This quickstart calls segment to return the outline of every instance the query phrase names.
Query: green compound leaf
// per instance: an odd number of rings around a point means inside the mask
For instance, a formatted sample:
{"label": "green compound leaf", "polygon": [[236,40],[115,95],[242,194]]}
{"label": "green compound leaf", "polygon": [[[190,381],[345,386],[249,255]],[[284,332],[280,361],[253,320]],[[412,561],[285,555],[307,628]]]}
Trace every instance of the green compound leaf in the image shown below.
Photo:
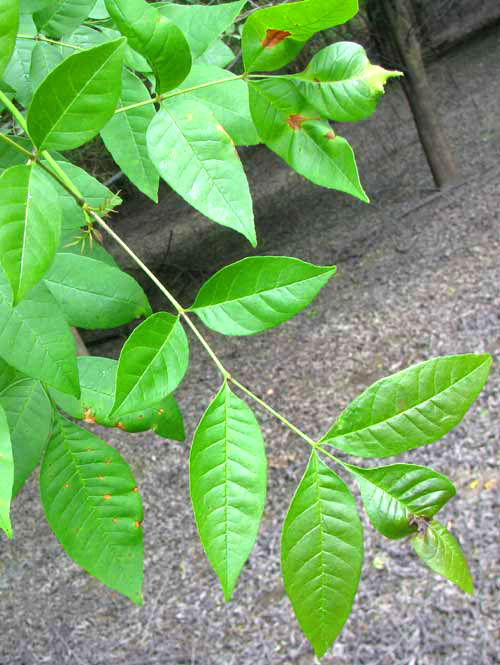
{"label": "green compound leaf", "polygon": [[402,76],[400,71],[389,71],[370,63],[363,47],[351,42],[337,42],[323,49],[314,55],[305,71],[292,77],[302,95],[323,117],[340,122],[356,122],[368,117],[375,111],[379,98],[384,92],[384,86],[388,78]]}
{"label": "green compound leaf", "polygon": [[59,242],[61,227],[61,210],[57,194],[49,179],[37,165],[16,165],[6,170],[0,177],[0,262],[11,285],[15,303],[19,302],[42,278],[52,265]]}
{"label": "green compound leaf", "polygon": [[228,2],[211,6],[206,6],[199,4],[189,6],[172,3],[160,3],[156,5],[161,15],[170,19],[182,30],[189,44],[194,59],[202,57],[219,36],[223,34],[234,22],[247,0],[239,0],[235,2]]}
{"label": "green compound leaf", "polygon": [[350,613],[359,582],[363,558],[363,533],[354,498],[341,478],[321,461],[313,451],[306,470],[290,505],[283,528],[281,549],[282,553],[282,571],[285,587],[300,626],[311,644],[318,658],[322,657],[333,643],[341,631]]}
{"label": "green compound leaf", "polygon": [[206,87],[183,94],[183,99],[188,100],[194,98],[203,103],[214,115],[230,136],[236,145],[253,145],[261,143],[250,114],[249,103],[248,84],[240,79],[230,72],[219,67],[211,65],[194,65],[188,76],[183,82],[179,89],[191,88],[210,81],[232,80],[228,84]]}
{"label": "green compound leaf", "polygon": [[2,406],[0,404],[0,527],[6,534],[10,540],[13,535],[12,527],[10,517],[10,508],[14,475],[14,465],[11,440],[7,418]]}
{"label": "green compound leaf", "polygon": [[297,172],[318,185],[348,193],[365,202],[369,200],[361,185],[353,151],[348,142],[334,133],[327,120],[318,116],[318,111],[308,103],[292,80],[275,79],[249,83],[250,95],[250,110],[259,135],[269,148],[284,160]]}
{"label": "green compound leaf", "polygon": [[465,592],[470,594],[474,593],[474,584],[463,552],[456,538],[440,523],[434,520],[428,524],[424,534],[417,535],[410,541],[417,554],[429,568],[443,577],[451,581]]}
{"label": "green compound leaf", "polygon": [[115,449],[97,437],[59,416],[43,460],[40,478],[41,499],[48,522],[55,535],[69,556],[84,569],[112,589],[122,593],[140,606],[142,599],[143,559],[144,554],[142,526],[143,512],[141,499],[133,476],[128,465]]}
{"label": "green compound leaf", "polygon": [[150,156],[161,176],[171,187],[191,205],[212,220],[240,232],[255,246],[256,239],[251,197],[247,180],[241,162],[231,139],[224,128],[209,109],[195,99],[173,98],[155,116],[148,130],[147,143]]}
{"label": "green compound leaf", "polygon": [[195,433],[190,456],[190,489],[195,517],[202,544],[223,588],[226,602],[230,600],[239,574],[255,543],[265,503],[267,465],[263,438],[257,421],[249,407],[224,384],[204,414]]}
{"label": "green compound leaf", "polygon": [[179,27],[155,8],[143,0],[106,0],[106,7],[121,33],[126,37],[130,45],[149,62],[156,79],[156,93],[161,94],[179,85],[189,72],[192,63],[191,54],[188,43]]}
{"label": "green compound leaf", "polygon": [[259,70],[270,71],[284,66],[296,57],[306,42],[318,31],[327,29],[346,22],[358,12],[358,0],[308,0],[301,2],[297,2],[261,9],[251,14],[245,22],[242,39],[243,58],[246,72]]}
{"label": "green compound leaf", "polygon": [[152,312],[146,295],[141,287],[131,276],[119,269],[94,259],[76,254],[60,253],[56,257],[53,267],[44,280],[60,307],[70,325],[86,329],[105,329],[117,327],[142,316],[149,316]]}
{"label": "green compound leaf", "polygon": [[29,133],[38,150],[55,149],[67,150],[76,148],[94,138],[113,115],[121,90],[121,80],[125,43],[125,39],[121,38],[69,56],[49,74],[35,92],[28,111],[27,120]]}
{"label": "green compound leaf", "polygon": [[425,445],[432,444],[453,428],[463,417],[479,394],[487,378],[492,362],[492,357],[486,353],[437,357],[413,366],[376,382],[353,401],[342,413],[321,441],[350,454],[367,458],[382,458],[398,454]]}
{"label": "green compound leaf", "polygon": [[14,478],[12,492],[12,497],[15,498],[32,472],[39,462],[51,432],[53,413],[52,406],[46,393],[39,381],[31,379],[22,379],[7,387],[0,395],[0,404],[3,408],[7,417],[12,441],[12,450],[14,462]]}
{"label": "green compound leaf", "polygon": [[97,0],[50,0],[45,6],[34,14],[33,17],[39,33],[40,32],[56,38],[60,38],[70,34],[83,23]]}
{"label": "green compound leaf", "polygon": [[[109,122],[100,132],[102,138],[107,148],[120,168],[136,187],[155,202],[158,202],[158,196],[159,176],[149,156],[146,143],[146,132],[155,114],[154,107],[150,104],[119,113],[115,113]],[[128,70],[124,68],[123,73],[122,91],[118,105],[118,109],[124,107],[150,99],[150,95],[146,87],[139,78]]]}
{"label": "green compound leaf", "polygon": [[53,45],[42,42],[37,42],[32,52],[30,72],[33,88],[36,89],[49,73],[62,62],[63,56],[59,48]]}
{"label": "green compound leaf", "polygon": [[364,506],[373,527],[385,536],[392,539],[399,539],[415,533],[416,527],[412,520],[414,516],[429,518],[435,515],[456,493],[455,487],[446,477],[426,467],[404,464],[397,464],[369,469],[358,467],[344,463],[345,467],[354,475],[359,486]]}
{"label": "green compound leaf", "polygon": [[181,381],[187,369],[189,361],[188,341],[178,317],[165,312],[159,312],[149,317],[132,332],[121,351],[117,373],[115,397],[111,415],[119,417],[157,403],[176,388]]}
{"label": "green compound leaf", "polygon": [[174,397],[169,395],[156,404],[145,406],[140,410],[125,414],[121,417],[109,417],[113,405],[118,362],[112,359],[93,356],[83,356],[78,358],[78,367],[80,379],[81,396],[79,400],[73,397],[51,389],[51,394],[58,406],[71,416],[78,419],[108,427],[118,427],[128,432],[142,432],[151,429],[165,438],[181,441],[185,439],[183,420],[179,407]]}
{"label": "green compound leaf", "polygon": [[6,291],[7,282],[5,276],[0,274],[0,356],[16,369],[30,376],[58,389],[62,392],[79,397],[79,387],[75,341],[70,329],[51,293],[43,283],[38,284],[15,308],[11,308]]}
{"label": "green compound leaf", "polygon": [[293,258],[268,256],[270,257],[250,257],[224,267],[208,280],[201,288],[190,310],[198,316],[206,326],[220,333],[228,335],[251,335],[276,326],[290,319],[307,306],[315,298],[319,291],[336,272],[335,266],[321,267]]}
{"label": "green compound leaf", "polygon": [[19,23],[19,0],[0,0],[0,80],[6,68],[14,51]]}

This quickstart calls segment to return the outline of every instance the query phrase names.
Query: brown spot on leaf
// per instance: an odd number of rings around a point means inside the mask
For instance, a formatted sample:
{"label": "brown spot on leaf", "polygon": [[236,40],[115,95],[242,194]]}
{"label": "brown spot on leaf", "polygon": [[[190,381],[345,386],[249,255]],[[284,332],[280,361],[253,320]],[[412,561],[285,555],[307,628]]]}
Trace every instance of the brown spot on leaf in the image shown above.
{"label": "brown spot on leaf", "polygon": [[266,48],[273,49],[278,45],[286,38],[292,34],[286,31],[268,29],[266,33],[266,37],[261,41],[262,45]]}
{"label": "brown spot on leaf", "polygon": [[125,427],[123,423],[120,421],[119,421],[116,426],[118,428],[125,431]]}
{"label": "brown spot on leaf", "polygon": [[113,519],[112,517],[112,521],[115,523],[119,522],[118,521],[118,518],[114,517]]}
{"label": "brown spot on leaf", "polygon": [[325,134],[325,138],[331,140],[335,139],[335,133],[333,131],[329,131]]}
{"label": "brown spot on leaf", "polygon": [[141,524],[141,522],[140,521],[136,521],[135,523],[135,527],[138,528],[140,528]]}
{"label": "brown spot on leaf", "polygon": [[292,115],[287,118],[287,124],[294,130],[300,130],[304,121],[306,120],[306,118],[302,116],[298,115]]}
{"label": "brown spot on leaf", "polygon": [[101,474],[100,475],[99,473],[98,480],[102,481],[104,480],[104,476]]}
{"label": "brown spot on leaf", "polygon": [[96,420],[94,416],[90,407],[87,407],[85,411],[84,420],[84,422],[92,424],[96,424]]}
{"label": "brown spot on leaf", "polygon": [[104,496],[103,494],[103,498],[106,500],[110,500],[112,497],[113,496],[109,494],[105,494]]}
{"label": "brown spot on leaf", "polygon": [[70,483],[65,483],[64,486],[64,488],[68,489],[71,486]]}
{"label": "brown spot on leaf", "polygon": [[165,409],[164,408],[160,408],[158,411],[158,415],[160,415],[164,413],[165,411]]}
{"label": "brown spot on leaf", "polygon": [[109,458],[105,460],[105,464],[110,465],[112,463],[111,458],[110,460]]}
{"label": "brown spot on leaf", "polygon": [[138,493],[139,491],[138,487],[134,487],[133,492]]}

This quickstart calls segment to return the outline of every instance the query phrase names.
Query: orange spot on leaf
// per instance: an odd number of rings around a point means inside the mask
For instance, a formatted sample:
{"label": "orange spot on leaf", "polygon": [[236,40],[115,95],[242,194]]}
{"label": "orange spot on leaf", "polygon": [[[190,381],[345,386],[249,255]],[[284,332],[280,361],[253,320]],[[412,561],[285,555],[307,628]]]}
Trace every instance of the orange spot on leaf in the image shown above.
{"label": "orange spot on leaf", "polygon": [[68,489],[69,487],[70,489],[70,483],[65,483],[64,486],[64,488]]}
{"label": "orange spot on leaf", "polygon": [[105,494],[104,496],[103,494],[103,498],[106,500],[109,500],[113,497],[109,494]]}
{"label": "orange spot on leaf", "polygon": [[98,477],[99,480],[102,481],[104,480],[104,476],[100,474]]}
{"label": "orange spot on leaf", "polygon": [[134,487],[133,492],[138,493],[139,491],[138,487]]}
{"label": "orange spot on leaf", "polygon": [[273,49],[278,45],[286,38],[292,34],[290,32],[277,30],[268,29],[266,33],[266,37],[261,41],[262,45],[266,48]]}
{"label": "orange spot on leaf", "polygon": [[96,420],[94,416],[90,407],[88,407],[85,411],[84,418],[84,422],[92,424],[96,424]]}
{"label": "orange spot on leaf", "polygon": [[120,421],[119,421],[116,426],[118,428],[122,430],[125,430],[125,428],[124,424]]}
{"label": "orange spot on leaf", "polygon": [[335,133],[332,131],[330,131],[325,134],[325,138],[331,140],[335,139]]}
{"label": "orange spot on leaf", "polygon": [[300,130],[304,121],[306,120],[306,118],[302,116],[298,115],[292,115],[287,118],[287,124],[294,130]]}
{"label": "orange spot on leaf", "polygon": [[110,465],[112,463],[111,458],[110,460],[109,458],[105,460],[105,464]]}
{"label": "orange spot on leaf", "polygon": [[162,408],[161,407],[158,411],[158,415],[160,415],[164,413],[166,411]]}
{"label": "orange spot on leaf", "polygon": [[112,518],[112,520],[115,524],[116,523],[118,522],[118,518],[114,517],[116,518]]}
{"label": "orange spot on leaf", "polygon": [[140,528],[141,524],[141,522],[140,521],[136,521],[135,523],[135,527],[138,528]]}

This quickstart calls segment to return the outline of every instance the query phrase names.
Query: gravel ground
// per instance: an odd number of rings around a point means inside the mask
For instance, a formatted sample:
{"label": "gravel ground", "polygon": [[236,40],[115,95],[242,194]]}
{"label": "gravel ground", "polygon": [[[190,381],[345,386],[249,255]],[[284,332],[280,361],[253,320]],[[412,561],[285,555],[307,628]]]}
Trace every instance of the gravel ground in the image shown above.
{"label": "gravel ground", "polygon": [[[333,650],[321,661],[327,665],[491,665],[498,663],[499,617],[498,544],[500,356],[500,225],[498,156],[500,149],[498,66],[500,34],[497,29],[435,63],[430,72],[439,95],[438,103],[460,161],[464,182],[436,196],[403,100],[396,89],[389,95],[375,122],[350,133],[358,152],[366,155],[361,167],[363,180],[372,200],[371,207],[305,184],[274,203],[282,222],[261,237],[261,251],[296,256],[322,264],[338,263],[338,274],[305,313],[270,333],[251,338],[226,340],[207,334],[229,369],[313,437],[324,431],[350,399],[379,377],[435,355],[487,351],[497,357],[489,383],[463,422],[439,444],[407,454],[397,459],[430,466],[448,475],[457,487],[457,496],[440,515],[458,536],[469,560],[476,586],[476,595],[469,597],[419,564],[406,541],[388,542],[365,523],[365,565],[353,613]],[[119,432],[101,431],[131,462],[144,496],[146,547],[145,602],[141,609],[98,584],[69,561],[44,522],[34,478],[14,506],[15,541],[4,543],[0,566],[1,665],[69,664],[88,665],[244,665],[313,664],[312,652],[296,624],[280,581],[279,540],[284,513],[303,471],[308,452],[299,440],[268,416],[259,415],[269,454],[269,492],[261,533],[230,604],[226,605],[199,543],[189,504],[187,470],[189,446],[167,442],[149,434],[128,437]],[[198,418],[219,386],[214,368],[193,341],[192,365],[178,397],[186,417],[189,441]],[[116,345],[96,347],[93,352],[117,354]]]}

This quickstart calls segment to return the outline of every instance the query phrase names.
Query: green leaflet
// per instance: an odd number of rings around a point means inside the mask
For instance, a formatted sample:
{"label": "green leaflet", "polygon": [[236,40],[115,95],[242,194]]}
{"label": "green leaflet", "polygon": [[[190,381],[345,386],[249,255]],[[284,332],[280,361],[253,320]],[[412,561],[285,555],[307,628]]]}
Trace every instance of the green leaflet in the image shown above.
{"label": "green leaflet", "polygon": [[271,71],[284,66],[297,56],[306,42],[318,31],[327,29],[346,22],[358,12],[358,0],[308,0],[301,2],[297,2],[261,9],[251,14],[245,22],[242,39],[244,65],[247,72],[259,70]]}
{"label": "green leaflet", "polygon": [[179,89],[185,89],[197,86],[210,81],[219,81],[225,79],[232,79],[232,83],[202,88],[182,95],[184,100],[197,99],[208,108],[230,136],[236,145],[253,145],[261,143],[250,114],[249,105],[248,84],[230,72],[219,67],[211,65],[198,65],[193,66],[188,76],[183,82]]}
{"label": "green leaflet", "polygon": [[138,604],[142,603],[143,558],[144,554],[142,522],[143,516],[142,503],[135,480],[127,464],[117,451],[102,440],[59,416],[43,460],[40,477],[41,499],[47,519],[54,533],[69,556],[87,571],[109,587],[125,595]]}
{"label": "green leaflet", "polygon": [[326,119],[318,117],[318,111],[308,103],[292,80],[278,78],[249,83],[250,97],[250,110],[259,135],[269,148],[278,155],[296,171],[316,184],[348,193],[365,202],[369,200],[361,185],[353,151],[348,142],[334,133]]}
{"label": "green leaflet", "polygon": [[[100,132],[103,140],[107,148],[120,168],[134,185],[155,202],[158,202],[158,196],[159,176],[149,156],[146,141],[146,132],[155,114],[154,106],[151,104],[115,114]],[[139,78],[128,70],[124,68],[123,73],[122,91],[118,105],[119,108],[150,99],[149,91]]]}
{"label": "green leaflet", "polygon": [[52,37],[59,38],[67,36],[80,26],[87,17],[90,11],[95,4],[96,0],[52,0],[44,3],[44,7],[34,13],[33,18],[39,32],[46,34]]}
{"label": "green leaflet", "polygon": [[353,401],[342,413],[321,441],[338,449],[360,457],[381,458],[393,455],[435,442],[448,432],[461,420],[480,392],[487,378],[492,362],[491,356],[486,353],[438,357],[413,366],[376,382]]}
{"label": "green leaflet", "polygon": [[4,72],[14,51],[19,23],[19,0],[0,0],[0,80]]}
{"label": "green leaflet", "polygon": [[59,407],[68,413],[72,417],[108,427],[118,427],[128,432],[140,432],[151,429],[163,437],[183,442],[185,438],[182,414],[174,397],[169,395],[156,404],[145,406],[141,409],[127,414],[121,417],[110,417],[109,414],[113,406],[118,362],[112,359],[93,356],[83,356],[78,358],[78,367],[80,379],[81,396],[79,400],[71,396],[60,393],[52,388],[51,394]]}
{"label": "green leaflet", "polygon": [[14,475],[14,466],[11,441],[8,423],[6,415],[0,404],[0,527],[6,534],[10,540],[13,534],[10,518],[10,508]]}
{"label": "green leaflet", "polygon": [[230,137],[208,108],[195,99],[184,100],[180,96],[166,102],[155,116],[148,130],[147,141],[149,155],[164,180],[191,205],[214,221],[242,233],[252,245],[256,246],[256,240],[251,197],[247,180],[241,162]]}
{"label": "green leaflet", "polygon": [[194,436],[190,458],[190,490],[196,521],[202,544],[223,588],[225,600],[229,601],[242,568],[255,543],[264,507],[266,492],[266,471],[267,465],[263,439],[256,419],[249,407],[231,391],[225,383],[202,417]]}
{"label": "green leaflet", "polygon": [[200,56],[194,61],[194,64],[199,65],[214,65],[223,68],[225,67],[234,60],[235,56],[234,52],[220,39],[218,39]]}
{"label": "green leaflet", "polygon": [[[31,99],[33,92],[33,86],[30,73],[31,60],[32,52],[35,46],[36,42],[28,39],[17,39],[15,45],[14,51],[3,74],[3,80],[15,90],[15,98],[22,106],[27,107]],[[26,15],[20,17],[19,26],[19,33],[26,35],[34,35],[36,30],[31,16]]]}
{"label": "green leaflet", "polygon": [[354,475],[361,491],[363,502],[371,523],[378,531],[388,538],[397,539],[413,534],[417,528],[412,519],[415,516],[429,518],[438,512],[456,493],[455,487],[446,477],[426,467],[404,464],[398,464],[368,469],[344,463],[344,467]]}
{"label": "green leaflet", "polygon": [[31,14],[36,11],[38,11],[43,8],[47,6],[52,0],[20,0],[20,10],[22,14]]}
{"label": "green leaflet", "polygon": [[63,56],[59,48],[53,45],[42,42],[37,42],[32,52],[30,72],[33,87],[35,90],[38,86],[49,73],[62,62]]}
{"label": "green leaflet", "polygon": [[281,548],[282,573],[286,591],[289,597],[299,624],[313,647],[317,657],[321,658],[335,641],[350,613],[359,582],[363,558],[363,533],[354,498],[341,478],[321,461],[316,452],[312,452],[307,468],[290,505],[283,528]]}
{"label": "green leaflet", "polygon": [[70,329],[50,292],[43,283],[38,284],[14,309],[9,305],[8,283],[4,275],[0,272],[0,356],[16,369],[32,377],[40,380],[70,395],[79,396],[79,388],[75,342]]}
{"label": "green leaflet", "polygon": [[3,360],[0,356],[0,393],[4,390],[12,383],[18,380],[17,371]]}
{"label": "green leaflet", "polygon": [[187,338],[178,318],[166,312],[159,312],[150,316],[133,331],[125,343],[120,354],[116,383],[115,397],[110,416],[122,416],[159,402],[179,385],[187,369],[189,361],[189,351]]}
{"label": "green leaflet", "polygon": [[109,18],[109,14],[105,6],[104,0],[97,0],[97,1],[93,9],[90,11],[89,18],[101,20],[104,19]]}
{"label": "green leaflet", "polygon": [[131,276],[119,269],[94,259],[76,254],[61,253],[56,255],[54,265],[44,280],[70,325],[86,329],[105,329],[117,327],[142,316],[149,316],[152,312],[147,298],[141,287]]}
{"label": "green leaflet", "polygon": [[161,15],[170,19],[182,30],[189,44],[193,58],[202,57],[213,44],[217,38],[221,35],[233,24],[235,19],[240,13],[247,0],[239,0],[235,2],[225,2],[221,4],[206,6],[200,4],[182,5],[175,3],[160,3],[156,6]]}
{"label": "green leaflet", "polygon": [[10,283],[15,304],[19,302],[42,278],[52,264],[58,247],[61,228],[61,211],[57,194],[50,180],[38,166],[31,164],[14,166],[6,170],[0,178],[0,262]]}
{"label": "green leaflet", "polygon": [[190,310],[194,312],[209,328],[226,335],[248,335],[258,333],[287,321],[311,303],[319,291],[336,272],[335,266],[321,267],[293,258],[268,256],[270,257],[249,257],[221,269],[202,286]]}
{"label": "green leaflet", "polygon": [[189,46],[181,30],[173,22],[144,0],[106,0],[106,7],[121,33],[126,37],[131,47],[145,57],[151,66],[156,78],[156,93],[161,94],[179,85],[189,72],[192,61]]}
{"label": "green leaflet", "polygon": [[339,122],[356,122],[368,117],[375,111],[379,98],[384,92],[384,86],[388,78],[402,76],[400,71],[389,71],[370,63],[363,47],[351,42],[337,42],[323,49],[314,55],[305,71],[292,77],[301,94],[311,105],[317,109],[321,116]]}
{"label": "green leaflet", "polygon": [[6,415],[11,435],[14,464],[14,477],[11,497],[15,498],[32,472],[39,462],[51,431],[53,412],[52,406],[44,389],[39,381],[27,378],[18,381],[7,387],[0,395],[0,404]]}
{"label": "green leaflet", "polygon": [[431,570],[448,579],[464,591],[470,594],[474,593],[474,584],[463,552],[456,538],[447,530],[445,526],[434,520],[426,526],[425,532],[414,537],[411,541],[412,546],[417,554]]}
{"label": "green leaflet", "polygon": [[39,150],[51,148],[65,150],[76,148],[92,139],[109,120],[113,114],[118,101],[121,89],[121,74],[124,54],[125,40],[122,38],[72,55],[51,71],[35,92],[28,111],[27,120],[29,133],[34,143]]}

